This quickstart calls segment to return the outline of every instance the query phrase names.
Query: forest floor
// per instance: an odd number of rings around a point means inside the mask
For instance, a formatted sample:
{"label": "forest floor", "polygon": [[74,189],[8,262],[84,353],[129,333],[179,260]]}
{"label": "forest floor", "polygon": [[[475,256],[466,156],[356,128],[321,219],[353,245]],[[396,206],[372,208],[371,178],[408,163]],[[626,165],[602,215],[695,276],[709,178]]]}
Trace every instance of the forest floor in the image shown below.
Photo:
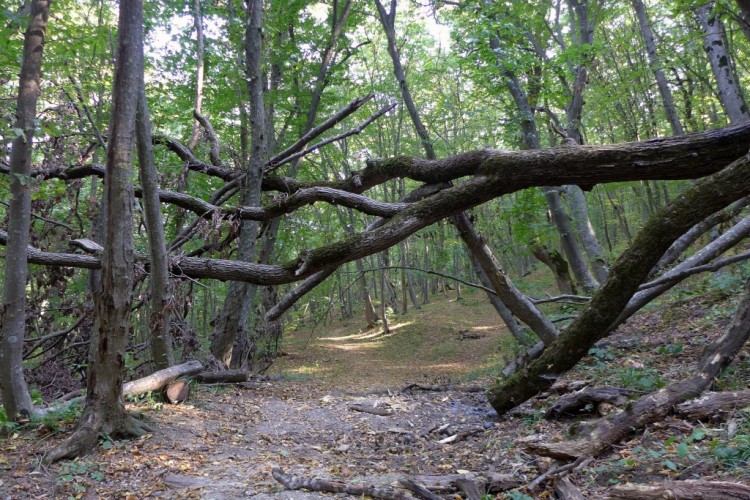
{"label": "forest floor", "polygon": [[[286,491],[270,474],[273,467],[304,478],[325,478],[356,484],[394,484],[399,478],[490,471],[512,476],[518,488],[496,498],[555,498],[548,484],[529,492],[528,484],[555,463],[526,453],[516,439],[539,434],[556,441],[565,437],[573,421],[547,421],[542,414],[556,398],[534,399],[499,420],[481,391],[403,389],[410,384],[437,385],[453,388],[485,387],[510,354],[508,334],[482,296],[470,293],[463,301],[439,295],[420,310],[391,318],[391,334],[350,322],[299,330],[289,334],[270,380],[236,385],[194,386],[189,402],[170,406],[146,397],[129,405],[157,430],[143,438],[125,441],[102,438],[99,447],[83,458],[40,467],[41,455],[71,432],[76,416],[31,424],[0,439],[0,498],[323,498],[323,494]],[[703,346],[718,335],[731,317],[737,291],[677,296],[639,315],[593,349],[589,357],[563,381],[583,381],[592,386],[618,386],[645,392],[688,374]],[[700,423],[670,417],[638,432],[581,469],[568,476],[587,498],[605,497],[612,484],[698,478],[750,482],[750,409],[739,409],[722,421]],[[717,383],[717,389],[747,388],[750,381],[750,362],[746,351]],[[352,410],[356,404],[387,411],[387,417]],[[446,491],[445,498],[458,498]]]}

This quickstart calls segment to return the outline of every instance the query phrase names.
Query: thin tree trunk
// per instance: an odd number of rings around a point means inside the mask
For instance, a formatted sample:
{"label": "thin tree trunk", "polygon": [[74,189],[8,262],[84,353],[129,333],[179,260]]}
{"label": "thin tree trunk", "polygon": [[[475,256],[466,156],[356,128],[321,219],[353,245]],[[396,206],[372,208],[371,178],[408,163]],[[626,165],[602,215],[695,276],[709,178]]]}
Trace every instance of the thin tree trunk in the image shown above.
{"label": "thin tree trunk", "polygon": [[736,124],[750,120],[750,112],[744,99],[740,85],[734,72],[731,57],[726,47],[723,35],[723,24],[714,8],[714,2],[710,1],[695,9],[694,11],[704,33],[704,48],[709,59],[714,76],[716,80],[719,99],[731,123]]}
{"label": "thin tree trunk", "polygon": [[629,244],[632,243],[632,237],[628,223],[623,210],[621,206],[610,191],[607,191],[607,196],[608,198],[621,228],[626,237]]}
{"label": "thin tree trunk", "polygon": [[673,135],[680,135],[684,134],[684,130],[680,121],[667,80],[662,68],[662,64],[657,51],[655,39],[653,31],[649,21],[647,12],[642,0],[631,0],[639,23],[640,29],[646,48],[649,62],[649,66],[654,75],[662,100],[667,118],[670,124]]}
{"label": "thin tree trunk", "polygon": [[501,267],[464,213],[455,216],[452,220],[456,226],[462,239],[469,249],[500,299],[512,313],[528,325],[535,334],[546,344],[550,344],[557,338],[558,334],[556,327],[524,296],[516,289],[507,277]]}
{"label": "thin tree trunk", "polygon": [[606,259],[604,250],[601,246],[595,233],[589,217],[587,203],[584,193],[577,185],[568,185],[563,188],[567,196],[568,204],[571,209],[572,216],[582,240],[584,248],[589,258],[596,279],[600,284],[606,280],[608,272],[608,264]]}
{"label": "thin tree trunk", "polygon": [[149,272],[150,293],[151,297],[149,323],[151,354],[155,369],[162,370],[174,364],[171,333],[171,299],[169,273],[169,265],[159,195],[158,176],[154,162],[151,126],[143,79],[141,79],[136,125],[139,171],[145,220],[148,237],[150,264]]}
{"label": "thin tree trunk", "polygon": [[[204,56],[205,48],[203,30],[203,19],[201,9],[201,0],[193,0],[194,22],[196,33],[196,57],[197,61],[196,76],[196,92],[194,106],[194,112],[201,115],[202,109],[204,78]],[[191,150],[195,148],[199,139],[200,129],[200,124],[197,119],[194,121],[192,133],[188,145]]]}
{"label": "thin tree trunk", "polygon": [[[263,45],[262,41],[263,11],[263,0],[253,0],[248,3],[248,20],[245,41],[245,50],[250,110],[251,142],[251,152],[248,165],[245,170],[246,177],[242,195],[242,205],[252,207],[260,206],[262,170],[268,156],[265,117],[262,63]],[[225,365],[230,367],[233,348],[239,330],[243,304],[249,288],[247,284],[233,281],[228,287],[227,298],[217,323],[215,334],[211,347],[211,352],[217,360]],[[241,225],[238,260],[245,262],[253,262],[256,252],[256,243],[259,221],[244,220]]]}
{"label": "thin tree trunk", "polygon": [[23,373],[22,353],[25,334],[26,308],[26,285],[28,272],[27,259],[31,214],[31,187],[32,153],[37,104],[40,92],[41,66],[50,1],[36,0],[32,2],[30,22],[24,37],[23,59],[19,81],[19,92],[17,97],[16,114],[17,120],[14,126],[19,136],[13,139],[10,162],[10,183],[11,199],[8,214],[8,240],[5,258],[3,299],[0,311],[0,388],[7,419],[12,420],[30,417],[34,408]]}
{"label": "thin tree trunk", "polygon": [[380,254],[380,265],[381,269],[380,276],[380,286],[381,290],[380,305],[381,316],[383,325],[383,333],[387,334],[391,332],[388,321],[387,316],[386,291],[386,275],[387,271],[386,268],[388,264],[387,261],[387,250]]}

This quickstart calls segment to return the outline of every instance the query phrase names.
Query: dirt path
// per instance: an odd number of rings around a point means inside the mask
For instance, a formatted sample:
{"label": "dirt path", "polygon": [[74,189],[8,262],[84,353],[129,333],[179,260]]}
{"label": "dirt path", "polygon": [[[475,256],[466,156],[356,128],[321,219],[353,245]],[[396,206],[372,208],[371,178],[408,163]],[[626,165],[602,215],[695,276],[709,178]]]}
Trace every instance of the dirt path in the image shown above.
{"label": "dirt path", "polygon": [[[277,380],[225,386],[195,386],[188,404],[168,405],[146,400],[130,406],[157,429],[152,435],[129,441],[111,441],[104,435],[99,447],[86,457],[59,463],[47,469],[38,466],[42,454],[71,432],[75,418],[46,422],[0,440],[0,498],[207,498],[211,499],[330,498],[319,494],[287,491],[271,477],[274,466],[301,477],[388,485],[403,477],[489,471],[513,476],[521,486],[517,498],[547,498],[551,489],[531,492],[522,489],[552,463],[525,453],[516,438],[537,434],[561,441],[571,430],[570,422],[547,421],[541,417],[550,400],[533,399],[508,416],[498,420],[481,392],[400,390],[410,383],[487,386],[491,370],[504,362],[498,351],[508,340],[490,309],[479,300],[461,303],[445,300],[394,322],[391,335],[343,324],[290,334],[274,373]],[[747,481],[747,462],[742,459],[744,436],[750,436],[750,417],[740,412],[729,423],[707,425],[670,418],[633,437],[570,477],[591,497],[603,496],[612,484],[629,481],[645,482],[670,478],[714,478]],[[630,321],[624,329],[599,345],[591,357],[565,377],[598,385],[623,385],[646,390],[648,384],[683,377],[704,346],[721,331],[710,318],[717,312],[687,302],[669,313],[678,323],[664,322],[665,312],[657,310]],[[352,410],[352,404],[388,411],[387,417]],[[750,365],[740,359],[734,370],[741,382]],[[739,457],[734,463],[719,457],[724,456]]]}

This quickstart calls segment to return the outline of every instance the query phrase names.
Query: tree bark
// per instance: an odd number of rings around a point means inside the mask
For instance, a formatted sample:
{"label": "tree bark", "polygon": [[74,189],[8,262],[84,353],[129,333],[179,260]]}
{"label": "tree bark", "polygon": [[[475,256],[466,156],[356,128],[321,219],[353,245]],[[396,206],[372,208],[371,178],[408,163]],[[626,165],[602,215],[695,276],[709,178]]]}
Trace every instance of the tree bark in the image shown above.
{"label": "tree bark", "polygon": [[556,328],[528,299],[515,288],[505,274],[500,265],[489,250],[464,213],[460,213],[452,219],[458,230],[462,239],[479,265],[498,296],[511,312],[529,326],[534,333],[546,344],[552,343],[559,335]]}
{"label": "tree bark", "polygon": [[169,257],[167,251],[159,194],[158,175],[154,162],[152,140],[151,125],[145,91],[145,84],[141,73],[136,121],[137,146],[139,169],[139,175],[142,191],[144,218],[148,235],[150,270],[149,277],[150,288],[149,329],[152,361],[156,370],[162,370],[174,364],[171,333],[171,300],[169,270]]}
{"label": "tree bark", "polygon": [[[200,0],[193,0],[194,23],[196,32],[196,57],[197,61],[196,76],[196,90],[194,106],[194,112],[199,115],[202,111],[203,92],[204,82],[204,66],[205,68],[204,56],[205,48],[203,30],[203,20]],[[193,128],[188,146],[191,150],[195,148],[198,142],[201,127],[199,122],[196,118],[193,124]]]}
{"label": "tree bark", "polygon": [[704,48],[707,54],[717,85],[719,99],[730,122],[734,124],[750,121],[750,111],[744,99],[741,88],[733,69],[730,55],[725,44],[724,37],[722,33],[724,29],[718,13],[714,10],[714,1],[709,1],[703,5],[693,9],[704,33]]}
{"label": "tree bark", "polygon": [[646,49],[650,68],[654,75],[661,96],[665,111],[666,117],[670,124],[673,135],[681,135],[685,133],[682,125],[673,100],[672,93],[663,70],[661,61],[657,51],[655,37],[648,16],[645,5],[642,0],[631,0],[638,20],[641,33]]}
{"label": "tree bark", "polygon": [[577,185],[565,185],[564,189],[572,215],[574,221],[581,236],[582,242],[589,259],[594,276],[598,283],[603,283],[606,279],[609,271],[608,264],[604,251],[595,233],[589,217],[586,198],[582,190]]}
{"label": "tree bark", "polygon": [[706,392],[700,397],[696,399],[682,403],[675,408],[676,413],[684,418],[696,420],[715,420],[719,418],[724,417],[742,409],[750,404],[750,390],[744,390],[741,391]]}
{"label": "tree bark", "polygon": [[24,39],[23,56],[16,107],[16,122],[14,126],[17,137],[13,140],[10,161],[10,190],[11,198],[8,213],[8,248],[5,257],[3,298],[0,310],[0,389],[7,418],[13,420],[30,417],[34,408],[24,376],[22,358],[25,333],[26,309],[27,256],[31,216],[31,192],[32,154],[37,104],[40,93],[41,66],[50,1],[36,0],[31,3],[31,17]]}
{"label": "tree bark", "polygon": [[490,388],[487,396],[498,414],[503,414],[551,385],[551,379],[570,369],[587,353],[589,348],[611,331],[611,326],[623,310],[652,267],[671,244],[697,221],[706,217],[749,193],[750,187],[746,181],[747,169],[750,165],[750,157],[745,156],[718,173],[700,182],[658,213],[647,223],[634,242],[613,267],[607,281],[594,296],[588,306],[579,316],[540,357],[513,375]]}
{"label": "tree bark", "polygon": [[557,286],[561,293],[566,294],[575,294],[576,290],[570,275],[567,262],[557,250],[550,250],[544,245],[537,243],[531,243],[530,249],[535,258],[547,266],[552,272],[556,282]]}
{"label": "tree bark", "polygon": [[[245,42],[246,69],[247,73],[250,108],[251,148],[249,163],[245,170],[246,177],[242,193],[243,205],[254,207],[260,206],[261,184],[264,166],[267,160],[267,133],[265,117],[262,60],[263,48],[262,35],[263,17],[263,0],[253,0],[248,3],[248,19]],[[249,288],[247,284],[233,281],[228,288],[226,301],[218,319],[211,347],[211,352],[215,358],[226,366],[230,366],[233,348],[239,330],[242,307]],[[251,262],[255,256],[257,234],[259,225],[256,221],[245,221],[241,224],[238,260],[244,262]]]}
{"label": "tree bark", "polygon": [[665,499],[698,500],[708,499],[717,500],[750,500],[750,487],[737,483],[721,481],[687,480],[685,481],[666,481],[660,484],[652,485],[625,484],[614,487],[607,495],[606,500],[658,500]]}
{"label": "tree bark", "polygon": [[125,354],[129,331],[133,280],[133,216],[132,155],[136,139],[136,115],[139,97],[139,82],[143,74],[143,8],[141,0],[121,0],[120,5],[117,63],[114,83],[112,118],[107,151],[107,174],[105,178],[105,193],[108,222],[102,259],[101,290],[95,298],[95,318],[94,333],[91,344],[85,408],[76,431],[45,456],[46,463],[87,452],[95,447],[99,434],[104,433],[116,438],[144,434],[148,428],[126,413],[122,393],[122,384]]}

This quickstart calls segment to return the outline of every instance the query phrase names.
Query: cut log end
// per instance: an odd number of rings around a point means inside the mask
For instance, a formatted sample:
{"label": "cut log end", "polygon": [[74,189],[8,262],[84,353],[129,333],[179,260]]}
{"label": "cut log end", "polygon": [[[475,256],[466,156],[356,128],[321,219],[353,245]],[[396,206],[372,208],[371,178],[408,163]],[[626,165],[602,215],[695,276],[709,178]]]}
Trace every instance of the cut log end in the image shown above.
{"label": "cut log end", "polygon": [[182,380],[177,380],[168,384],[163,391],[163,396],[166,401],[173,404],[178,404],[188,400],[190,391],[190,386],[188,381]]}

